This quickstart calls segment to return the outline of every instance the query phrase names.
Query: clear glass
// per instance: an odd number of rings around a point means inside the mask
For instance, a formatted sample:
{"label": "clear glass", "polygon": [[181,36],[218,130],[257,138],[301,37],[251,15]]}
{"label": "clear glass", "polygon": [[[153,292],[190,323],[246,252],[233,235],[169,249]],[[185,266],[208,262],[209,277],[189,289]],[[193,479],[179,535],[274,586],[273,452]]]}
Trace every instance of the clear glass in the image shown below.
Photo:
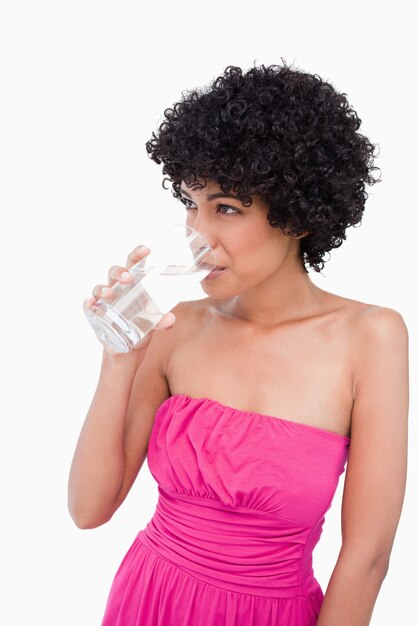
{"label": "clear glass", "polygon": [[149,244],[151,251],[146,257],[129,270],[134,279],[127,284],[115,283],[112,288],[112,295],[105,300],[99,299],[93,308],[85,311],[86,316],[101,343],[116,353],[127,353],[139,344],[165,314],[171,310],[191,292],[211,271],[216,265],[216,258],[213,250],[205,238],[194,229],[184,224],[175,224],[153,245]]}

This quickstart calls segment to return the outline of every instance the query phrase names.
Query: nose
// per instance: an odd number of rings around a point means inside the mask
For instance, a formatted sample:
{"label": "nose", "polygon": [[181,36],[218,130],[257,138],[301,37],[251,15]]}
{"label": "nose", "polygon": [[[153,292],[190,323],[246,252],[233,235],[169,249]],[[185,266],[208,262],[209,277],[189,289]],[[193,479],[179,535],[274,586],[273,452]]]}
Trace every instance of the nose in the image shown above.
{"label": "nose", "polygon": [[[192,228],[200,235],[203,237],[213,251],[214,253],[217,246],[217,238],[215,234],[213,225],[210,226],[207,220],[200,214],[194,219],[187,219],[186,224]],[[199,253],[203,252],[204,248],[200,248],[198,245],[198,251]]]}
{"label": "nose", "polygon": [[187,219],[187,225],[189,225],[209,242],[210,246],[212,246],[213,240],[213,235],[212,230],[209,225],[206,219],[202,217],[200,212],[199,216],[194,219]]}
{"label": "nose", "polygon": [[193,246],[194,250],[194,257],[196,261],[200,261],[210,267],[214,267],[218,264],[216,251],[217,247],[217,243],[214,235],[207,227],[203,227],[195,222],[191,224],[187,222],[187,225],[192,227],[199,235],[201,235],[210,247],[210,251],[198,237],[194,242]]}

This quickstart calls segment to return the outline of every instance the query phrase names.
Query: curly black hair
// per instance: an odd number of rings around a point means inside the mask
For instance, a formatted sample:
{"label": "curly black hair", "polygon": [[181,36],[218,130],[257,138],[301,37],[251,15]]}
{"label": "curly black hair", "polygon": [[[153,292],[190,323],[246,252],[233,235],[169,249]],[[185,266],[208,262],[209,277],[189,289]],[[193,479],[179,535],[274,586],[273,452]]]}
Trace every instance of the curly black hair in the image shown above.
{"label": "curly black hair", "polygon": [[250,194],[259,195],[269,207],[267,218],[271,226],[283,229],[288,235],[297,236],[307,232],[300,240],[300,258],[307,273],[306,262],[318,273],[324,268],[323,256],[326,252],[339,247],[346,238],[345,228],[361,223],[365,202],[368,197],[365,187],[381,180],[372,177],[371,172],[380,168],[373,166],[376,146],[358,131],[361,121],[346,99],[346,94],[337,92],[334,87],[319,76],[294,69],[281,58],[283,65],[255,66],[244,73],[240,67],[230,66],[206,88],[180,92],[183,99],[164,111],[165,120],[145,145],[150,158],[158,164],[163,163],[164,181],[172,182],[173,196],[178,199],[181,181],[195,189],[204,187],[209,179],[217,182],[225,193],[233,191],[245,207],[253,203]]}

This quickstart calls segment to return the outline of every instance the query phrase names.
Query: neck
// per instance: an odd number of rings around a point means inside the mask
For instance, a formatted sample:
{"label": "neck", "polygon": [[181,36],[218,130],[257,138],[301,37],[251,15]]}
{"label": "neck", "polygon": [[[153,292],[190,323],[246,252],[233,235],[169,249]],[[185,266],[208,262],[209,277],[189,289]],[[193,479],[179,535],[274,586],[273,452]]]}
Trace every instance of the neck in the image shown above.
{"label": "neck", "polygon": [[221,306],[222,312],[229,317],[246,322],[251,326],[271,326],[288,321],[292,321],[313,315],[317,312],[325,292],[314,284],[302,265],[294,263],[291,269],[282,266],[277,272],[261,283],[224,302]]}

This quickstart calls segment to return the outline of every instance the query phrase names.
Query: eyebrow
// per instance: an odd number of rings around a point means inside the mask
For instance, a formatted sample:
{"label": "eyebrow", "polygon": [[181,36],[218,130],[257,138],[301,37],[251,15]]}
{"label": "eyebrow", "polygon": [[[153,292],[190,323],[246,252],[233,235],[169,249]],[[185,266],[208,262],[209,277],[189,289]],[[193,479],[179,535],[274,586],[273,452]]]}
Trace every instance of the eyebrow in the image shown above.
{"label": "eyebrow", "polygon": [[[234,195],[222,192],[215,192],[217,193],[207,195],[207,198],[209,201],[218,198],[233,198],[239,201],[238,197]],[[181,187],[180,192],[189,198],[192,199],[189,193],[186,191]]]}

